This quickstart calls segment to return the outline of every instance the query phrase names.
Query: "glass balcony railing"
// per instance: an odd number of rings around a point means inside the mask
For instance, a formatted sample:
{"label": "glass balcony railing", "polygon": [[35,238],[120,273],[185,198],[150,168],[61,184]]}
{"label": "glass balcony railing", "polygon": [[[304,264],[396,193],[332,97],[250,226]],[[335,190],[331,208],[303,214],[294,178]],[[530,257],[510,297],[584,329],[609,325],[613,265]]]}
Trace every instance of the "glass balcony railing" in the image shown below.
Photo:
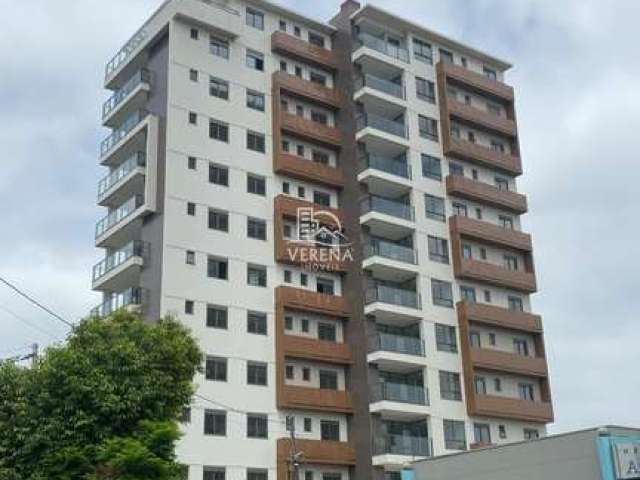
{"label": "glass balcony railing", "polygon": [[368,288],[365,293],[365,303],[367,304],[375,302],[379,302],[406,307],[417,309],[421,309],[421,304],[420,295],[414,291],[393,287],[381,285],[378,285],[373,287]]}
{"label": "glass balcony railing", "polygon": [[412,206],[396,201],[374,195],[370,195],[361,201],[361,214],[365,214],[372,211],[411,221],[415,220],[414,210]]}
{"label": "glass balcony railing", "polygon": [[139,287],[131,287],[119,293],[112,294],[110,298],[90,311],[90,317],[103,317],[107,316],[121,308],[132,306],[142,306],[144,299],[144,290]]}
{"label": "glass balcony railing", "polygon": [[381,116],[379,115],[366,113],[364,114],[360,114],[356,119],[356,128],[358,131],[363,129],[369,127],[397,136],[407,139],[408,135],[407,129],[404,123]]}
{"label": "glass balcony railing", "polygon": [[97,238],[119,223],[121,222],[134,212],[138,208],[144,204],[144,195],[135,195],[125,202],[120,206],[112,211],[106,216],[96,223],[95,236]]}
{"label": "glass balcony railing", "polygon": [[110,152],[116,144],[147,117],[148,113],[144,110],[138,110],[133,113],[116,129],[104,140],[102,141],[100,149],[101,156],[103,156]]}
{"label": "glass balcony railing", "polygon": [[416,251],[412,248],[386,241],[377,239],[371,239],[369,243],[364,246],[365,259],[374,256],[379,256],[393,260],[411,264],[417,264],[417,258]]}
{"label": "glass balcony railing", "polygon": [[118,167],[98,182],[98,201],[101,201],[109,190],[124,178],[132,171],[139,167],[144,167],[146,164],[146,156],[144,152],[137,152],[125,161]]}
{"label": "glass balcony railing", "polygon": [[424,342],[420,338],[386,333],[379,333],[371,338],[371,346],[372,350],[376,350],[399,353],[418,356],[425,356]]}
{"label": "glass balcony railing", "polygon": [[412,178],[410,165],[404,159],[402,160],[391,158],[369,153],[360,159],[361,169],[370,168],[387,173],[408,179]]}
{"label": "glass balcony railing", "polygon": [[412,436],[396,434],[384,434],[376,435],[375,446],[377,455],[386,454],[428,457],[432,455],[432,443],[430,438],[426,436]]}
{"label": "glass balcony railing", "polygon": [[132,241],[129,244],[107,256],[93,267],[93,281],[97,281],[108,273],[124,263],[131,258],[136,257],[144,257],[147,249],[145,243],[141,241]]}
{"label": "glass balcony railing", "polygon": [[120,67],[145,40],[147,38],[147,34],[145,30],[138,30],[129,40],[116,54],[107,64],[105,68],[105,77],[107,78]]}
{"label": "glass balcony railing", "polygon": [[103,104],[102,117],[104,119],[119,105],[140,85],[144,83],[150,84],[150,72],[146,69],[142,69],[137,72],[119,89]]}
{"label": "glass balcony railing", "polygon": [[407,403],[419,405],[428,405],[427,389],[423,386],[389,382],[383,382],[378,385],[378,389],[374,391],[372,396],[374,401],[379,401],[383,400],[397,402]]}
{"label": "glass balcony railing", "polygon": [[364,74],[357,77],[355,81],[355,89],[356,91],[364,87],[368,87],[401,99],[406,99],[404,86],[403,85],[369,74]]}
{"label": "glass balcony railing", "polygon": [[409,53],[406,48],[396,45],[384,39],[365,32],[361,32],[357,34],[356,40],[358,45],[367,47],[389,56],[395,58],[409,64]]}

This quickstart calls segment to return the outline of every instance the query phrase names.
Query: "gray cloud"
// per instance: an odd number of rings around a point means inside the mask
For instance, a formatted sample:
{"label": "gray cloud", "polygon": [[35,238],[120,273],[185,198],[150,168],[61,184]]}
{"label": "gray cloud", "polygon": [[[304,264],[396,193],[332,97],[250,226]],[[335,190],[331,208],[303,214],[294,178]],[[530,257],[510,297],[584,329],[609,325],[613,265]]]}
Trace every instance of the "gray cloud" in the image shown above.
{"label": "gray cloud", "polygon": [[[607,8],[599,1],[488,0],[414,1],[395,2],[379,0],[375,4],[409,17],[419,23],[512,61],[516,65],[507,78],[515,86],[525,172],[519,187],[529,195],[531,211],[524,219],[525,228],[533,233],[540,292],[534,298],[535,311],[544,316],[557,418],[552,432],[601,423],[640,423],[640,415],[631,403],[640,396],[636,371],[638,356],[634,294],[640,280],[634,246],[639,229],[634,219],[640,176],[635,145],[640,107],[636,22],[640,12],[640,3],[622,0]],[[0,239],[0,272],[30,291],[60,313],[72,319],[83,315],[99,298],[90,292],[89,270],[99,254],[92,248],[93,226],[100,212],[93,204],[96,182],[103,173],[96,163],[97,144],[105,132],[98,125],[99,103],[106,95],[100,86],[105,62],[157,6],[161,0],[124,1],[70,0],[62,9],[57,2],[40,0],[10,3],[11,15],[0,18],[0,57],[4,59],[0,79],[0,143],[3,149],[0,195],[3,217]],[[0,311],[0,355],[35,340],[45,343],[51,338]],[[65,329],[0,287],[0,304],[54,333],[64,335]],[[338,1],[313,4],[282,3],[320,19],[328,19],[337,11]]]}

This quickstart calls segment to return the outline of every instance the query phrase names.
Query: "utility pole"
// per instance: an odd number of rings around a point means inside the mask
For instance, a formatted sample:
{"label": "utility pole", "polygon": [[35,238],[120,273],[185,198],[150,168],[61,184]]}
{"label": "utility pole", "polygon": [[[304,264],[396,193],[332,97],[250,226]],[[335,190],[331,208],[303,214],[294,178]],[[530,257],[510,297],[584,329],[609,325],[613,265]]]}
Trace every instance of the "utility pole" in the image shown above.
{"label": "utility pole", "polygon": [[291,446],[289,458],[288,462],[289,464],[288,476],[289,480],[299,480],[299,476],[300,464],[302,463],[304,454],[303,452],[297,450],[295,432],[295,422],[293,418],[287,420],[287,426],[288,431],[289,429]]}
{"label": "utility pole", "polygon": [[33,343],[32,346],[32,352],[30,356],[31,358],[31,363],[32,369],[36,367],[39,355],[39,347],[38,343]]}

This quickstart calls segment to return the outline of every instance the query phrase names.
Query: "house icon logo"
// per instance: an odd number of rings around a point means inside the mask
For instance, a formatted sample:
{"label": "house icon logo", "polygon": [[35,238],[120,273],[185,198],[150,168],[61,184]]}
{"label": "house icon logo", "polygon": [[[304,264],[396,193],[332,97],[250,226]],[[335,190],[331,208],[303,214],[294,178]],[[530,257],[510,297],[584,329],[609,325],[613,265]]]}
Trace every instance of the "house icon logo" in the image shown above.
{"label": "house icon logo", "polygon": [[347,238],[342,232],[342,225],[340,219],[332,212],[325,210],[316,210],[310,207],[301,207],[297,209],[297,238],[290,241],[305,243],[313,243],[318,246],[330,248],[343,248],[350,245]]}

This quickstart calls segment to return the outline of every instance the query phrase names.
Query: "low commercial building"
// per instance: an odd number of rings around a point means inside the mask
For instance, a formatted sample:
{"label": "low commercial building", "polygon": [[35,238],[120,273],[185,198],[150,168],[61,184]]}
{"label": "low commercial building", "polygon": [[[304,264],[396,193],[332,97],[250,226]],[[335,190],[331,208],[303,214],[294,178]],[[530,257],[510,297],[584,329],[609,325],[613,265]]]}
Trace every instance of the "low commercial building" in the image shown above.
{"label": "low commercial building", "polygon": [[640,479],[640,429],[611,426],[603,427],[550,436],[534,440],[502,445],[422,460],[413,464],[413,474],[405,477],[412,477],[416,480],[455,480],[471,478],[475,480],[623,480]]}

